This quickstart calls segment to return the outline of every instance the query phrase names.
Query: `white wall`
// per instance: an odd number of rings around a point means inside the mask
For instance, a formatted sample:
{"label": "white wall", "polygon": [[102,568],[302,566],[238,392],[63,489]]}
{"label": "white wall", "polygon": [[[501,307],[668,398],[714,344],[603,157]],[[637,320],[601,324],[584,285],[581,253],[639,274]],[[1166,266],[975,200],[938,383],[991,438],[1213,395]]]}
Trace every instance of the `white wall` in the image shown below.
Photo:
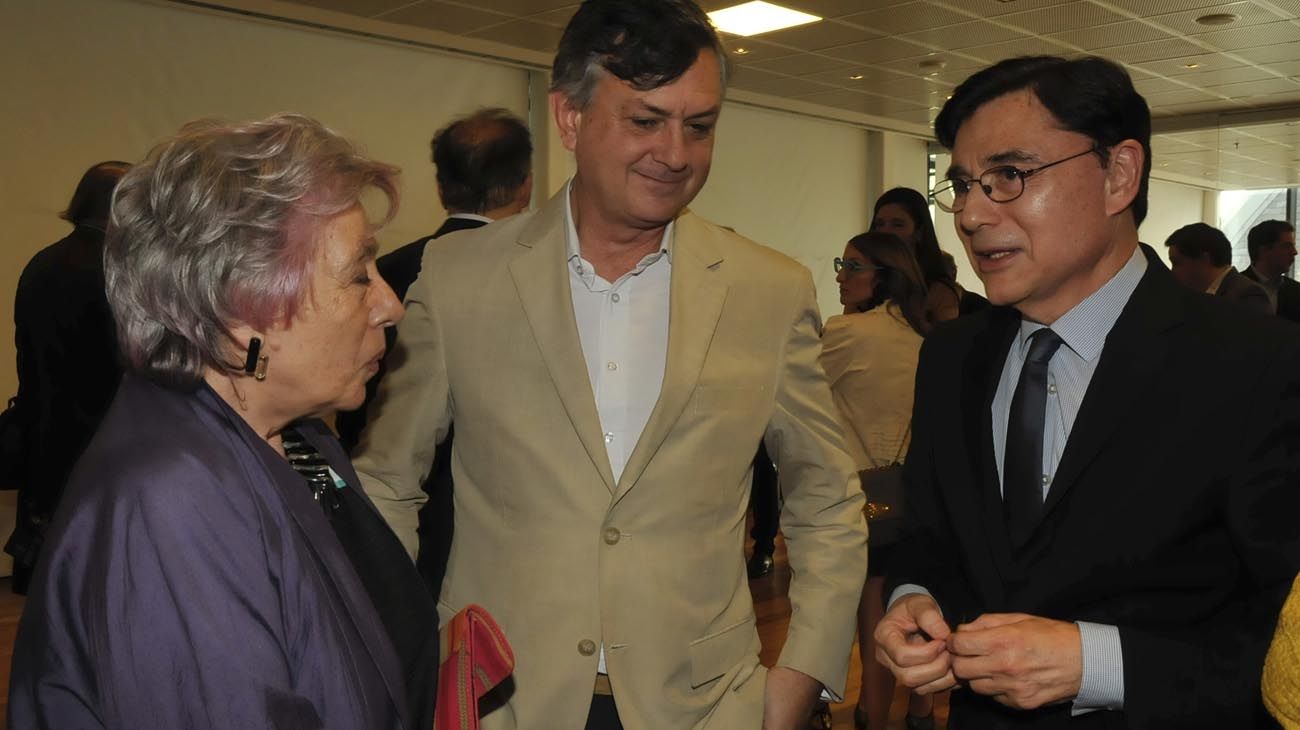
{"label": "white wall", "polygon": [[312,115],[359,142],[368,154],[403,167],[403,207],[397,219],[379,237],[387,249],[431,232],[444,215],[437,201],[428,143],[434,131],[453,117],[482,106],[502,106],[524,116],[528,114],[528,73],[521,69],[463,59],[388,43],[135,0],[4,0],[0,26],[0,88],[6,89],[0,120],[4,176],[0,176],[0,218],[7,222],[0,256],[0,396],[16,392],[11,304],[20,270],[38,249],[66,235],[70,226],[56,218],[87,166],[103,159],[137,160],[156,142],[188,120],[203,116],[250,120],[288,109]]}
{"label": "white wall", "polygon": [[859,128],[778,112],[727,103],[719,123],[710,179],[691,207],[695,212],[754,240],[784,252],[807,266],[813,274],[823,318],[841,312],[831,259],[842,254],[847,239],[866,228],[871,204],[866,185],[867,132]]}
{"label": "white wall", "polygon": [[[1206,218],[1205,202],[1205,190],[1178,183],[1152,179],[1150,183],[1148,214],[1139,231],[1140,239],[1154,248],[1168,264],[1168,250],[1163,243],[1174,230],[1193,222],[1205,222],[1217,226],[1212,210]],[[1211,203],[1216,194],[1210,191]]]}

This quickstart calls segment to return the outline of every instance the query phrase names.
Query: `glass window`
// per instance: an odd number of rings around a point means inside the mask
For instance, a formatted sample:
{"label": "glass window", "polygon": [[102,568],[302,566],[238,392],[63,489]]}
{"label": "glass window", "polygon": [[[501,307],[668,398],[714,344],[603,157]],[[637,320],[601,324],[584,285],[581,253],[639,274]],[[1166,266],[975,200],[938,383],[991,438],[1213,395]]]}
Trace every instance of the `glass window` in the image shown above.
{"label": "glass window", "polygon": [[1223,191],[1219,193],[1217,227],[1225,233],[1233,248],[1233,265],[1238,271],[1243,270],[1251,264],[1247,248],[1247,235],[1251,228],[1265,220],[1287,220],[1295,224],[1293,206],[1289,199],[1289,189],[1275,189]]}

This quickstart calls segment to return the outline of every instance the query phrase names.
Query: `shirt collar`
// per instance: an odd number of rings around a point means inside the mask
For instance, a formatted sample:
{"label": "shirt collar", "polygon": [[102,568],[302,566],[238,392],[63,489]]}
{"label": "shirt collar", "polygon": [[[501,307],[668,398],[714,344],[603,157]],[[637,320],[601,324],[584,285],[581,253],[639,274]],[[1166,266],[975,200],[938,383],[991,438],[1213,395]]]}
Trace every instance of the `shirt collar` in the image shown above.
{"label": "shirt collar", "polygon": [[[1095,292],[1076,305],[1052,324],[1051,328],[1073,352],[1089,363],[1100,355],[1108,335],[1131,297],[1148,266],[1145,255],[1139,245],[1127,262],[1114,276]],[[1027,348],[1027,340],[1033,333],[1048,326],[1022,318],[1019,334],[1021,350]]]}
{"label": "shirt collar", "polygon": [[[564,186],[563,193],[566,203],[563,207],[566,236],[566,259],[580,275],[590,272],[584,272],[582,264],[578,235],[572,213],[571,197],[572,177]],[[669,222],[665,228],[661,241],[659,250],[644,257],[632,273],[638,273],[665,255],[671,264],[675,224],[675,220]]]}
{"label": "shirt collar", "polygon": [[447,216],[448,219],[456,218],[487,223],[494,223],[493,219],[485,216],[473,213],[452,213]]}
{"label": "shirt collar", "polygon": [[1222,282],[1233,269],[1233,266],[1227,266],[1221,270],[1218,274],[1212,281],[1206,291],[1208,294],[1217,294]]}

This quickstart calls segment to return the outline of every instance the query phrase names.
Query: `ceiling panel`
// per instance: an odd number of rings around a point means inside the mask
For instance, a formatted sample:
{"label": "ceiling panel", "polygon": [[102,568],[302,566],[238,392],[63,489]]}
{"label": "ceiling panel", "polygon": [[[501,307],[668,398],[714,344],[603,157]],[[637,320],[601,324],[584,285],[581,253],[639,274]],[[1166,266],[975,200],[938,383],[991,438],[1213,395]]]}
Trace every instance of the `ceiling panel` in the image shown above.
{"label": "ceiling panel", "polygon": [[510,16],[429,0],[424,0],[378,16],[382,20],[458,34],[466,34],[479,29],[499,24],[510,19]]}
{"label": "ceiling panel", "polygon": [[899,37],[929,46],[936,50],[953,50],[1008,41],[1023,37],[1019,31],[987,21],[979,20],[948,26],[923,30],[902,35]]}
{"label": "ceiling panel", "polygon": [[1093,51],[1112,47],[1160,40],[1168,37],[1168,32],[1139,21],[1131,20],[1075,29],[1049,34],[1052,39]]}
{"label": "ceiling panel", "polygon": [[514,20],[470,33],[469,36],[528,49],[553,53],[562,35],[562,30],[554,26],[523,20]]}
{"label": "ceiling panel", "polygon": [[802,53],[764,61],[753,62],[749,65],[769,71],[788,75],[799,76],[814,74],[819,74],[830,71],[841,70],[840,76],[845,79],[849,75],[848,71],[854,67],[851,63],[843,60],[814,54]]}
{"label": "ceiling panel", "polygon": [[1078,1],[1050,7],[1000,16],[997,21],[1022,28],[1032,34],[1043,35],[1117,23],[1126,20],[1126,17],[1090,2]]}
{"label": "ceiling panel", "polygon": [[1300,42],[1300,24],[1285,21],[1261,24],[1250,27],[1212,31],[1192,37],[1209,44],[1220,50],[1228,51],[1279,44]]}
{"label": "ceiling panel", "polygon": [[322,9],[346,13],[363,17],[371,17],[412,4],[413,0],[296,0],[297,4]]}
{"label": "ceiling panel", "polygon": [[912,2],[894,8],[874,10],[847,16],[842,20],[885,34],[902,34],[914,31],[946,26],[967,22],[972,19],[970,15],[939,6],[923,2]]}
{"label": "ceiling panel", "polygon": [[[784,4],[831,20],[749,38],[726,36],[729,53],[735,88],[766,95],[779,107],[783,98],[915,124],[928,124],[954,86],[987,64],[1020,55],[1096,53],[1124,64],[1163,126],[1212,123],[1214,115],[1267,109],[1269,114],[1285,114],[1282,122],[1236,129],[1230,135],[1217,132],[1158,135],[1153,142],[1158,168],[1204,178],[1211,184],[1284,183],[1296,174],[1300,145],[1300,0],[800,0],[787,0]],[[566,23],[578,6],[577,0],[283,0],[382,22],[484,39],[530,51],[552,52]],[[1209,13],[1232,13],[1238,20],[1226,26],[1205,26],[1195,20]],[[706,11],[735,4],[737,0],[704,0]],[[520,62],[536,64],[536,57],[520,53]]]}
{"label": "ceiling panel", "polygon": [[836,21],[820,22],[764,34],[760,37],[765,41],[804,51],[814,51],[825,48],[854,43],[873,38],[879,38],[880,34],[869,32],[859,28]]}
{"label": "ceiling panel", "polygon": [[1162,15],[1149,16],[1149,21],[1175,33],[1194,35],[1223,30],[1222,26],[1205,25],[1198,23],[1196,19],[1210,13],[1219,14],[1226,13],[1238,16],[1238,20],[1230,24],[1233,29],[1279,21],[1277,14],[1253,2],[1232,2],[1218,5],[1213,7]]}

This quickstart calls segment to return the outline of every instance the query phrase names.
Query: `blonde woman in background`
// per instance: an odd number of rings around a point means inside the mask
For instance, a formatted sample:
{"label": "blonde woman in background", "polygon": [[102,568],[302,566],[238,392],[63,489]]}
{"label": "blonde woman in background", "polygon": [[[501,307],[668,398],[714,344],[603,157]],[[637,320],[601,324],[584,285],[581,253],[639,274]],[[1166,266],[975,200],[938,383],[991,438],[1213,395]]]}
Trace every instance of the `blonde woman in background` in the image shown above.
{"label": "blonde woman in background", "polygon": [[[859,470],[883,467],[905,457],[913,402],[913,388],[920,345],[930,326],[927,316],[927,287],[916,259],[907,243],[892,233],[874,231],[857,235],[848,242],[842,258],[835,260],[840,296],[846,314],[830,318],[824,327],[822,360],[844,428],[847,447]],[[859,608],[858,630],[863,669],[861,690],[854,716],[855,728],[886,728],[894,681],[889,671],[875,661],[874,630],[883,613],[883,584],[890,565],[890,547],[870,542],[869,569]],[[933,699],[913,694],[905,723],[910,730],[933,728]]]}

